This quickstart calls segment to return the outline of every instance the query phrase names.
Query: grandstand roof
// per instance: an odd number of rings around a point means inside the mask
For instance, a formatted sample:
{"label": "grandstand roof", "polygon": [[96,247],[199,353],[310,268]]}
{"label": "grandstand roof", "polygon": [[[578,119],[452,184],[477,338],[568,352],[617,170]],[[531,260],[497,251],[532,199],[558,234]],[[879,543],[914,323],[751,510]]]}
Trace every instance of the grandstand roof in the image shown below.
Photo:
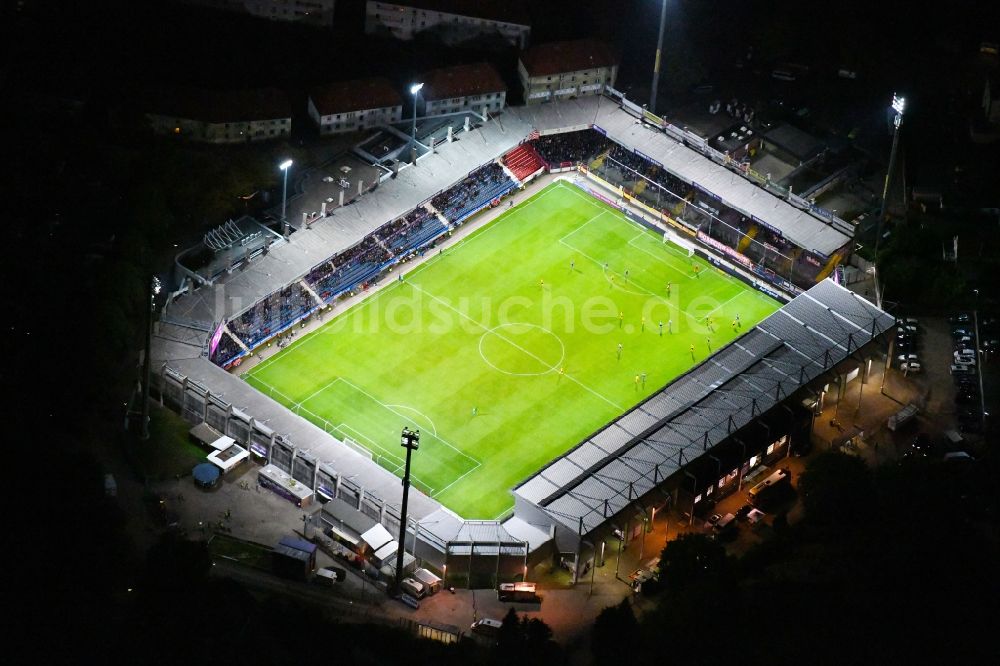
{"label": "grandstand roof", "polygon": [[428,101],[478,95],[495,92],[506,92],[507,87],[493,66],[485,62],[438,69],[427,72],[421,78],[425,85],[423,92],[424,99]]}
{"label": "grandstand roof", "polygon": [[547,43],[528,48],[520,54],[520,60],[531,77],[552,75],[560,73],[587,70],[603,67],[610,67],[618,65],[619,59],[610,46],[603,42],[591,39]]}
{"label": "grandstand roof", "polygon": [[512,108],[508,107],[507,123],[510,115],[516,115],[540,131],[558,129],[583,129],[592,124],[598,126],[613,140],[629,148],[636,149],[661,163],[667,170],[688,183],[692,183],[718,197],[736,210],[765,222],[798,246],[828,257],[851,241],[851,237],[829,223],[793,206],[783,199],[762,188],[661,131],[640,122],[616,103],[600,96],[591,96],[555,103]]}
{"label": "grandstand roof", "polygon": [[465,16],[530,26],[530,20],[523,0],[477,0],[473,3],[466,0],[403,0],[395,1],[389,0],[384,4],[391,4]]}
{"label": "grandstand roof", "polygon": [[389,80],[385,78],[377,77],[332,83],[315,87],[310,91],[309,96],[320,115],[327,115],[362,110],[398,106],[402,105],[402,97]]}
{"label": "grandstand roof", "polygon": [[831,280],[824,280],[774,313],[744,335],[671,384],[601,430],[518,486],[513,492],[539,507],[555,521],[576,532],[581,520],[586,533],[593,530],[637,499],[760,415],[894,325],[894,318]]}
{"label": "grandstand roof", "polygon": [[174,89],[163,88],[150,91],[146,94],[145,106],[148,113],[158,115],[210,122],[241,122],[290,118],[292,114],[290,101],[283,91],[272,88],[226,91],[214,91],[178,88]]}

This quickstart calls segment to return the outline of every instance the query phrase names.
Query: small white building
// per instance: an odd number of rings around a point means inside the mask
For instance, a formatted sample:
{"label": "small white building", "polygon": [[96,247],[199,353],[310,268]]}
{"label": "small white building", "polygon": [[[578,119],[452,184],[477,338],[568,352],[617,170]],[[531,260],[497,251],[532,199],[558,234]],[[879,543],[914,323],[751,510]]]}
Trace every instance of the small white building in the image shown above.
{"label": "small white building", "polygon": [[527,45],[531,28],[522,0],[406,0],[402,2],[390,2],[375,0],[366,0],[365,34],[373,34],[385,29],[398,39],[409,40],[423,32],[431,32],[439,36],[445,44],[454,45],[495,36],[518,48],[523,48]]}
{"label": "small white building", "polygon": [[282,91],[270,88],[252,90],[230,91],[181,90],[158,90],[150,94],[146,104],[146,116],[154,133],[173,135],[190,141],[221,144],[254,142],[286,138],[291,134],[291,106],[287,97]]}
{"label": "small white building", "polygon": [[488,63],[477,63],[433,70],[422,75],[419,80],[424,83],[418,105],[423,111],[423,115],[430,116],[471,110],[481,114],[485,112],[494,113],[503,109],[505,105],[507,87],[494,67]]}
{"label": "small white building", "polygon": [[329,27],[333,26],[336,0],[179,0],[187,4],[240,13],[271,20],[294,22],[311,25]]}
{"label": "small white building", "polygon": [[389,81],[383,78],[372,78],[334,83],[317,87],[310,91],[308,101],[308,114],[319,129],[321,135],[359,130],[400,121],[402,112],[402,98]]}
{"label": "small white building", "polygon": [[518,72],[524,92],[525,103],[529,105],[589,95],[600,95],[607,86],[614,86],[618,71],[618,58],[607,44],[596,40],[580,40],[548,43],[532,47],[522,52],[518,62]]}

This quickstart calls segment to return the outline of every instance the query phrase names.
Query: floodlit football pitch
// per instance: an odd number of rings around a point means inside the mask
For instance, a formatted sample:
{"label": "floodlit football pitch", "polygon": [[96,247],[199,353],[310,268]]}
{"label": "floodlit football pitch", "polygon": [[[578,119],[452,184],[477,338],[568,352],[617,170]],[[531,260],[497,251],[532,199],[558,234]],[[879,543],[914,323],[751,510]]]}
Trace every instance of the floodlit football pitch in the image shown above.
{"label": "floodlit football pitch", "polygon": [[466,519],[493,519],[513,506],[510,489],[558,456],[737,337],[778,308],[779,303],[711,266],[567,183],[555,183],[443,252],[429,249],[430,259],[414,269],[402,265],[403,282],[394,271],[387,286],[243,375],[250,384],[401,476],[404,454],[399,435],[403,426],[421,430],[420,448],[412,455],[413,484]]}

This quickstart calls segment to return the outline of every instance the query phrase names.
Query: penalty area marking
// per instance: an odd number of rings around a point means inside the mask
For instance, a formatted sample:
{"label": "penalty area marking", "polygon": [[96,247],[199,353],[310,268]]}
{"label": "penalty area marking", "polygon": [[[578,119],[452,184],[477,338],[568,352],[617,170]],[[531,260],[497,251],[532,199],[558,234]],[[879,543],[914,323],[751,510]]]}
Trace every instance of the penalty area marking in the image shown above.
{"label": "penalty area marking", "polygon": [[438,434],[435,425],[431,418],[416,408],[407,405],[395,404],[384,404],[383,406],[391,410],[394,408],[396,409],[409,411],[414,413],[425,419],[431,427],[432,433],[436,438]]}

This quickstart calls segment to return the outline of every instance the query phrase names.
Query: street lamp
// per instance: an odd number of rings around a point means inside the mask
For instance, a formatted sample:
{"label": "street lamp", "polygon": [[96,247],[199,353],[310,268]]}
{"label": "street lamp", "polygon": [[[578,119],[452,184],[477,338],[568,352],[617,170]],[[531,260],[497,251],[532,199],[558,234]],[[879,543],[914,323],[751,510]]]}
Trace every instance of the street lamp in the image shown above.
{"label": "street lamp", "polygon": [[659,30],[653,73],[650,102],[648,107],[650,112],[655,114],[659,76],[660,72],[661,54],[663,46],[666,18],[667,0],[662,0],[661,12]]}
{"label": "street lamp", "polygon": [[141,421],[141,439],[148,440],[150,436],[149,427],[149,402],[151,375],[151,343],[156,296],[162,291],[162,284],[158,277],[154,276],[149,280],[149,302],[148,307],[145,346],[143,361],[143,367]]}
{"label": "street lamp", "polygon": [[419,430],[412,431],[404,427],[401,434],[401,446],[406,449],[406,455],[404,473],[402,481],[403,489],[400,522],[400,531],[397,550],[395,583],[393,589],[394,593],[398,593],[402,577],[403,562],[407,515],[408,495],[410,483],[410,465],[412,452],[418,449],[420,436]]}
{"label": "street lamp", "polygon": [[283,231],[286,224],[287,181],[289,168],[292,166],[293,162],[290,158],[281,163],[279,167],[283,172],[284,175],[283,180],[283,189],[282,212],[281,218],[283,225]]}
{"label": "street lamp", "polygon": [[412,128],[411,147],[412,163],[416,164],[417,151],[416,142],[416,130],[417,108],[417,102],[419,94],[424,85],[423,83],[417,83],[410,86],[410,92],[413,97],[413,111]]}

